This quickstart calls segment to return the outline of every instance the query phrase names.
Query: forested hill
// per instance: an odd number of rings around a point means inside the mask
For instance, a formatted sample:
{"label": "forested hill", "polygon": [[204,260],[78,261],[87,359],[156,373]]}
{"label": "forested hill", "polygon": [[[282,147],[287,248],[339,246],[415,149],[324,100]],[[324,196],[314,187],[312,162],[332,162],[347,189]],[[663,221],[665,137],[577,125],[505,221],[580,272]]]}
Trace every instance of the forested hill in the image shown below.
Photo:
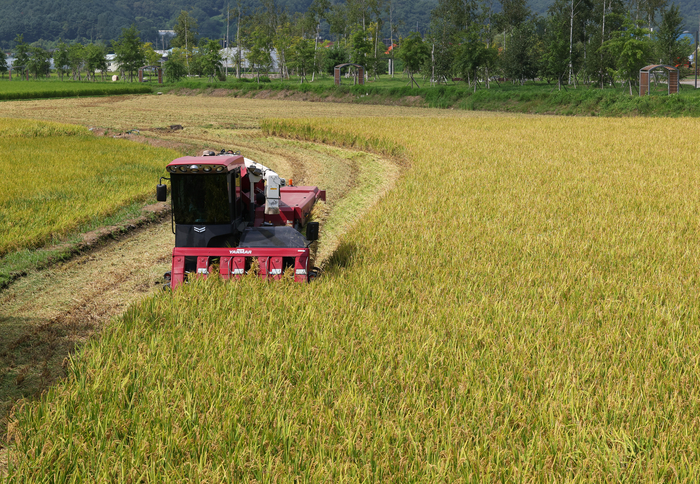
{"label": "forested hill", "polygon": [[[60,38],[67,40],[109,41],[118,37],[122,28],[135,24],[141,33],[142,40],[154,42],[157,37],[157,29],[171,29],[180,10],[189,10],[198,21],[200,34],[212,38],[219,38],[226,29],[225,0],[92,0],[88,2],[81,0],[34,0],[30,2],[23,0],[0,0],[0,43],[6,46],[19,33],[23,34],[25,42],[31,43],[40,39],[52,41]],[[305,11],[312,0],[283,0],[290,11]],[[246,8],[253,10],[254,1],[246,0]]]}
{"label": "forested hill", "polygon": [[[92,0],[88,2],[84,0],[0,0],[0,48],[11,49],[17,34],[23,34],[25,42],[31,43],[41,40],[53,42],[61,38],[67,41],[109,41],[118,37],[122,28],[135,24],[141,33],[142,40],[156,43],[158,29],[171,29],[180,10],[189,10],[199,23],[199,34],[204,37],[223,38],[226,31],[226,7],[236,8],[237,0]],[[429,23],[431,11],[438,0],[393,0],[394,8],[393,17],[400,33],[404,34],[417,29],[424,34]],[[697,30],[700,13],[700,3],[696,0],[677,0],[689,30]],[[292,14],[306,11],[313,0],[276,0],[277,7]],[[529,0],[531,9],[537,13],[544,14],[553,0]],[[262,6],[260,0],[243,0],[243,11],[250,15]],[[385,14],[387,25],[389,19]]]}
{"label": "forested hill", "polygon": [[[669,7],[673,4],[677,4],[680,8],[681,15],[682,15],[686,22],[686,29],[694,32],[698,30],[700,21],[700,1],[696,0],[666,0],[667,4]],[[528,0],[528,4],[532,11],[541,15],[545,15],[549,7],[555,0]],[[626,0],[623,2],[626,4],[631,3]]]}
{"label": "forested hill", "polygon": [[[155,42],[158,38],[157,30],[172,28],[181,10],[187,10],[198,20],[200,36],[217,39],[225,36],[227,20],[226,15],[227,6],[235,10],[238,0],[92,0],[88,2],[84,0],[31,0],[0,0],[0,46],[6,49],[13,47],[13,41],[17,34],[23,34],[25,42],[31,43],[39,40],[54,41],[60,38],[69,41],[107,41],[118,38],[122,28],[135,24],[141,33],[141,40]],[[394,0],[394,20],[403,34],[418,28],[424,32],[430,20],[430,13],[438,0]],[[291,14],[306,11],[313,0],[276,0],[276,7]],[[251,14],[262,7],[261,0],[242,0],[244,14]]]}

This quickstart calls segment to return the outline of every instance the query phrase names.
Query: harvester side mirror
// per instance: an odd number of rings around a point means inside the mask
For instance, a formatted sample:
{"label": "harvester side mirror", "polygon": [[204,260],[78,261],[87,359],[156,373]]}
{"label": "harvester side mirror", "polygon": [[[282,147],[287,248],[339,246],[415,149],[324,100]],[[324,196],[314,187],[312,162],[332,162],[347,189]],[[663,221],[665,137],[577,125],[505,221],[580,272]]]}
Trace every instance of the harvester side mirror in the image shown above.
{"label": "harvester side mirror", "polygon": [[306,227],[306,239],[312,242],[318,240],[319,236],[319,222],[309,222]]}
{"label": "harvester side mirror", "polygon": [[165,202],[167,199],[167,189],[166,185],[162,184],[158,184],[157,187],[156,197],[158,202]]}

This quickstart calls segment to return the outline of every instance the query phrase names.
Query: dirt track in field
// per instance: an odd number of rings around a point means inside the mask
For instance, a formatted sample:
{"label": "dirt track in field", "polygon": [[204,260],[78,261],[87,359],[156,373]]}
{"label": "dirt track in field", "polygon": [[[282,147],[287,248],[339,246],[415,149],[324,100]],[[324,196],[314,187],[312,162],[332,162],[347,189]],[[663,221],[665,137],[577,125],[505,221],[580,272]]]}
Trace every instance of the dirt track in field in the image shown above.
{"label": "dirt track in field", "polygon": [[[232,148],[275,169],[284,177],[294,179],[295,185],[317,185],[327,189],[329,202],[326,212],[333,218],[333,206],[346,197],[356,196],[367,209],[392,186],[398,175],[398,168],[387,160],[367,159],[333,148],[266,137],[259,130],[259,121],[265,117],[334,116],[340,112],[344,115],[393,116],[408,115],[406,108],[372,107],[345,105],[341,108],[313,103],[188,96],[121,96],[73,100],[51,100],[2,103],[4,116],[68,122],[90,126],[97,136],[116,136],[178,150],[185,154],[194,154],[206,149]],[[6,454],[2,448],[12,406],[22,398],[34,398],[63,377],[69,355],[90,338],[95,336],[110,319],[120,314],[134,301],[161,288],[162,276],[169,267],[173,238],[169,216],[164,221],[147,225],[87,248],[85,252],[69,261],[21,278],[0,293],[0,327],[4,328],[0,343],[0,478],[6,465]],[[363,193],[357,185],[357,171],[372,164],[385,163],[387,180],[376,193]],[[347,229],[357,215],[338,214],[335,232],[322,252],[329,255],[342,232]],[[428,115],[427,110],[412,109],[411,115]],[[138,129],[138,133],[126,134],[131,129]],[[184,127],[170,129],[171,124]]]}
{"label": "dirt track in field", "polygon": [[77,347],[97,332],[111,318],[121,313],[131,302],[160,287],[157,283],[169,266],[169,252],[172,245],[172,237],[169,224],[158,222],[135,230],[73,259],[43,271],[36,272],[18,280],[0,294],[0,322],[11,337],[0,342],[2,396],[0,410],[8,411],[11,402],[23,397],[33,397],[63,375],[67,357]]}

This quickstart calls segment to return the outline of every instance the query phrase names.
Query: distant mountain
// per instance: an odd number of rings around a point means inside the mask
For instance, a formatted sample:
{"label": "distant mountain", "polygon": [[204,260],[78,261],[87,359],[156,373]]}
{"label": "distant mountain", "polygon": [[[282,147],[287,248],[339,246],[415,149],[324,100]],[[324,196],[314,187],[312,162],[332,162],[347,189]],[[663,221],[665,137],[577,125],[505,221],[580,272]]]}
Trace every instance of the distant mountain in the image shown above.
{"label": "distant mountain", "polygon": [[[201,0],[189,3],[183,0],[94,0],[87,2],[83,0],[31,0],[0,0],[0,42],[7,47],[19,32],[23,34],[26,42],[33,42],[41,39],[54,41],[60,38],[67,40],[109,41],[116,38],[120,35],[122,28],[135,24],[142,34],[142,40],[156,42],[158,29],[170,29],[181,9],[190,9],[199,22],[201,35],[212,37],[220,37],[222,25],[225,33],[224,0]],[[311,0],[301,0],[300,8],[306,8]],[[292,3],[299,0],[288,0]]]}
{"label": "distant mountain", "polygon": [[[11,49],[16,34],[23,34],[25,41],[30,43],[41,40],[52,43],[61,38],[67,41],[103,41],[107,43],[120,35],[122,28],[135,24],[139,30],[143,41],[159,42],[158,30],[172,28],[180,11],[186,9],[198,20],[200,36],[217,39],[225,37],[226,28],[226,5],[236,5],[236,0],[92,0],[88,2],[84,0],[0,0],[0,48]],[[430,21],[430,13],[438,0],[396,0],[395,21],[403,35],[415,30],[425,33]],[[700,15],[700,2],[696,0],[678,0],[681,10],[688,23],[687,30],[697,31]],[[312,0],[277,0],[277,5],[291,13],[306,11]],[[531,10],[544,15],[553,0],[530,0]],[[260,0],[243,0],[245,11],[251,13],[261,6]]]}
{"label": "distant mountain", "polygon": [[[698,30],[700,19],[700,1],[696,0],[668,0],[669,6],[673,4],[678,4],[680,8],[681,13],[686,21],[686,30],[692,31],[694,32]],[[546,15],[548,7],[553,3],[553,0],[529,0],[528,2],[532,11],[541,15]]]}
{"label": "distant mountain", "polygon": [[[0,47],[10,49],[17,34],[23,34],[25,42],[30,43],[41,40],[53,42],[61,38],[67,41],[104,41],[108,43],[120,35],[122,28],[135,24],[139,30],[143,41],[155,42],[159,40],[158,30],[171,29],[181,10],[188,10],[198,20],[200,36],[217,39],[226,36],[226,9],[228,4],[234,9],[237,0],[94,0],[87,2],[83,0],[0,0]],[[430,20],[430,13],[438,0],[396,0],[395,20],[404,34],[417,28],[424,32]],[[277,0],[277,5],[291,14],[306,11],[313,0]],[[262,6],[260,0],[243,0],[244,11],[251,13]]]}

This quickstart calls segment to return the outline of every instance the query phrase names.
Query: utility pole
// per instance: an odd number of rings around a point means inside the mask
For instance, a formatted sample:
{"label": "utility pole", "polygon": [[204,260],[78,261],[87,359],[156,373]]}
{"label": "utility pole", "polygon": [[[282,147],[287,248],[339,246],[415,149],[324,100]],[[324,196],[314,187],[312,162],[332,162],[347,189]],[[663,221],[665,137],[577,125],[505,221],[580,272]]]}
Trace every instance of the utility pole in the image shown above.
{"label": "utility pole", "polygon": [[315,78],[316,68],[316,58],[318,47],[318,39],[320,35],[321,18],[319,17],[315,34],[314,53],[314,65],[312,74],[312,78],[311,82],[314,82]]}
{"label": "utility pole", "polygon": [[236,74],[237,78],[241,79],[241,65],[242,61],[241,56],[240,31],[241,15],[241,4],[239,0],[238,5],[237,35],[237,49],[236,70]]}
{"label": "utility pole", "polygon": [[186,49],[186,53],[185,53],[187,65],[188,75],[190,75],[189,58],[188,37],[188,28],[187,24],[189,13],[185,18],[185,33]]}
{"label": "utility pole", "polygon": [[431,76],[431,86],[435,84],[435,63],[434,48],[435,46],[434,41],[432,45],[431,58],[432,71]]}
{"label": "utility pole", "polygon": [[572,0],[571,3],[570,26],[570,31],[569,66],[569,78],[568,83],[571,84],[572,72],[573,71],[572,58],[573,33],[574,7],[574,0]]}
{"label": "utility pole", "polygon": [[576,77],[573,71],[573,23],[576,12],[575,10],[581,2],[581,0],[575,1],[576,0],[571,0],[570,21],[570,34],[569,57],[569,84],[571,84],[573,78],[574,83],[574,87],[576,87]]}
{"label": "utility pole", "polygon": [[605,36],[605,23],[606,5],[606,1],[604,0],[603,3],[602,29],[601,37],[600,64],[600,86],[602,90],[604,86],[603,69],[603,48]]}
{"label": "utility pole", "polygon": [[393,18],[393,2],[394,1],[390,0],[389,5],[390,27],[390,44],[391,42],[390,49],[391,54],[390,65],[390,73],[393,80],[394,77],[394,46],[393,35],[394,31]]}
{"label": "utility pole", "polygon": [[225,47],[226,49],[226,61],[225,74],[227,78],[228,76],[229,53],[230,52],[229,47],[229,36],[230,14],[230,4],[228,4],[227,7],[227,22],[226,43]]}

